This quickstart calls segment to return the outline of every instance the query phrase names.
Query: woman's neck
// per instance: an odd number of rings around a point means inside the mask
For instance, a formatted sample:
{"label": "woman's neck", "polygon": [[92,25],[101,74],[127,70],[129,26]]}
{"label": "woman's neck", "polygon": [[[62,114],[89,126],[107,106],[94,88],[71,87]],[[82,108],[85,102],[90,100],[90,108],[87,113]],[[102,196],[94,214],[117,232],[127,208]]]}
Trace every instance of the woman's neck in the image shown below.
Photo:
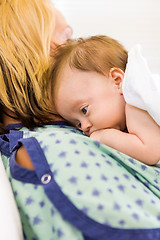
{"label": "woman's neck", "polygon": [[10,124],[20,123],[20,120],[16,119],[16,115],[11,111],[7,109],[3,109],[2,114],[3,121],[4,127],[5,127]]}
{"label": "woman's neck", "polygon": [[[14,124],[21,123],[21,122],[20,120],[16,118],[16,114],[9,110],[5,108],[4,110],[3,108],[2,115],[3,120],[4,128],[10,124]],[[53,117],[53,121],[65,121],[64,119],[57,115],[58,116],[55,116]]]}

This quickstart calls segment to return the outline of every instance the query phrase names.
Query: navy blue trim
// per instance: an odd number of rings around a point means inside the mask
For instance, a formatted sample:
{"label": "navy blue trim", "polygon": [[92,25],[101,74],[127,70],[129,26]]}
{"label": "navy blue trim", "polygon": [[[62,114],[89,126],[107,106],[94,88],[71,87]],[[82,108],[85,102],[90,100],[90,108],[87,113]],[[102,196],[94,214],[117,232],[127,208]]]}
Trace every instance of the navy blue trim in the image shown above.
{"label": "navy blue trim", "polygon": [[2,154],[8,157],[10,156],[13,149],[17,143],[19,139],[23,137],[23,132],[21,131],[17,131],[11,130],[9,134],[0,135],[0,150]]}
{"label": "navy blue trim", "polygon": [[14,129],[18,129],[23,127],[25,126],[21,123],[18,123],[14,124],[10,124],[6,126],[6,129],[9,130]]}
{"label": "navy blue trim", "polygon": [[0,135],[0,152],[4,155],[8,157],[10,156],[10,150],[9,143],[8,134],[4,134],[6,135]]}
{"label": "navy blue trim", "polygon": [[[119,239],[124,240],[144,240],[142,239],[149,240],[160,240],[160,228],[154,229],[121,229],[109,227],[99,223],[95,221],[76,208],[73,204],[68,198],[68,197],[64,195],[61,189],[55,181],[44,154],[37,140],[34,137],[26,139],[21,139],[18,144],[23,144],[27,151],[30,157],[35,168],[35,171],[32,172],[36,172],[36,174],[39,179],[40,184],[41,178],[44,174],[48,174],[52,177],[50,182],[47,184],[43,184],[44,190],[50,200],[55,206],[61,214],[65,220],[69,221],[71,224],[77,228],[83,233],[86,240],[115,240]],[[31,180],[31,171],[28,170],[28,175],[27,179]],[[24,176],[22,176],[22,180],[20,176],[18,179],[24,181]]]}
{"label": "navy blue trim", "polygon": [[[50,121],[52,122],[40,123],[40,126],[52,125],[67,126],[73,126],[68,123],[64,121]],[[6,126],[7,131],[8,130],[19,129],[25,126],[21,123],[17,123],[15,124],[10,124]]]}
{"label": "navy blue trim", "polygon": [[[55,121],[55,122],[49,122],[46,124],[45,125],[59,125],[59,126],[72,126],[73,127],[70,123],[64,121]],[[44,124],[43,125],[44,125]]]}
{"label": "navy blue trim", "polygon": [[58,185],[53,181],[51,181],[51,182],[43,186],[47,195],[50,200],[55,206],[59,211],[63,217],[65,219],[71,223],[71,224],[77,228],[84,234],[85,238],[86,239],[91,240],[119,240],[117,239],[128,240],[160,240],[160,228],[154,229],[121,229],[109,227],[99,223],[95,221],[87,216],[82,212],[75,207],[70,201],[62,192]]}
{"label": "navy blue trim", "polygon": [[9,138],[10,146],[10,152],[12,152],[12,151],[15,147],[17,144],[19,139],[23,138],[23,131],[10,130]]}

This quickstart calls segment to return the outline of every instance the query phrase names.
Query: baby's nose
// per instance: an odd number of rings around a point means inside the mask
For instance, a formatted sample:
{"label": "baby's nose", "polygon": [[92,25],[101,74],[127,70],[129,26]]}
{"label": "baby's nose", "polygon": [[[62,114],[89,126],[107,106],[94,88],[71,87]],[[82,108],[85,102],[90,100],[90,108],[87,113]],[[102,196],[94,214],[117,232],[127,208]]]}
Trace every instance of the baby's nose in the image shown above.
{"label": "baby's nose", "polygon": [[91,125],[90,121],[86,120],[85,120],[81,122],[81,127],[82,131],[86,133],[87,131],[88,133],[90,129],[92,125]]}

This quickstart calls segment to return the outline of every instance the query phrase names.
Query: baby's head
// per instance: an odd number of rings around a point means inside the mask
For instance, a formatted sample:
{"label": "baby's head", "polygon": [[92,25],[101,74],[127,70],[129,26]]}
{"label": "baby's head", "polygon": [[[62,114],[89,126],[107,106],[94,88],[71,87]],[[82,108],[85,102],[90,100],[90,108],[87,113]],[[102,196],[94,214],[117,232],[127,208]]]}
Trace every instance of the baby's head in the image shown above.
{"label": "baby's head", "polygon": [[116,128],[121,130],[125,130],[125,103],[122,92],[121,86],[127,61],[128,55],[127,51],[124,48],[118,41],[106,36],[94,36],[86,39],[69,40],[64,44],[58,47],[55,53],[55,58],[51,72],[51,95],[56,108],[59,114],[65,119],[81,129],[89,135],[94,131],[105,128]]}

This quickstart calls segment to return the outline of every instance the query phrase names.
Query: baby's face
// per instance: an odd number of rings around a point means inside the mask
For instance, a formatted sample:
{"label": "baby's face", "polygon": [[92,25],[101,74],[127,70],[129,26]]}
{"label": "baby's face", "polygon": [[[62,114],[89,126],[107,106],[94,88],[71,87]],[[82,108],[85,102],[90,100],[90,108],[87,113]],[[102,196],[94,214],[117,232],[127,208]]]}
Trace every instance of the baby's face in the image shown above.
{"label": "baby's face", "polygon": [[55,105],[58,112],[62,117],[71,123],[75,126],[83,130],[86,135],[90,136],[90,134],[97,130],[108,128],[115,128],[123,131],[126,127],[125,122],[125,102],[123,96],[117,88],[113,83],[113,82],[108,80],[106,76],[95,72],[88,72],[80,71],[76,69],[71,69],[67,66],[59,77],[55,97]]}

